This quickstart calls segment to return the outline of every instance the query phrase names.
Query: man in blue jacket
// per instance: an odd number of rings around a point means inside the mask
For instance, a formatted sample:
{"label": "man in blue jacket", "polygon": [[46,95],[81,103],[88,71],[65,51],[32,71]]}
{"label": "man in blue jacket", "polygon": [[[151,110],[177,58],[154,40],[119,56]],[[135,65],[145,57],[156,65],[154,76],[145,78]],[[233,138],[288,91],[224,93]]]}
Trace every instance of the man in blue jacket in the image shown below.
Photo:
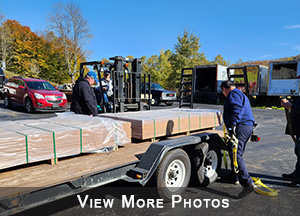
{"label": "man in blue jacket", "polygon": [[85,77],[79,77],[76,81],[73,91],[72,101],[70,110],[76,113],[77,114],[83,114],[91,116],[94,116],[98,114],[97,101],[93,89],[90,87],[97,82],[99,82],[97,75],[94,71],[91,71],[87,73]]}
{"label": "man in blue jacket", "polygon": [[226,98],[223,109],[223,119],[230,136],[235,135],[239,142],[238,141],[237,153],[238,173],[235,173],[233,167],[233,155],[232,148],[229,148],[229,152],[231,160],[231,166],[232,170],[228,177],[234,182],[239,182],[243,187],[243,191],[239,194],[240,198],[249,194],[254,191],[254,184],[248,172],[244,161],[242,156],[245,150],[246,144],[250,138],[253,131],[253,125],[255,121],[252,112],[249,100],[244,93],[237,89],[232,81],[229,80],[222,82],[221,87]]}

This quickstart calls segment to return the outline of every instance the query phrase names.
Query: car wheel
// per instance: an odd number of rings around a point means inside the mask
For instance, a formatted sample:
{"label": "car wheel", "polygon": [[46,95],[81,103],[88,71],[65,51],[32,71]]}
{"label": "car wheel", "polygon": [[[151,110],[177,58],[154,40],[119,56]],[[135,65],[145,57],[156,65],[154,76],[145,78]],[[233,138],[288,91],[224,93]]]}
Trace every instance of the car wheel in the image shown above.
{"label": "car wheel", "polygon": [[173,101],[167,101],[169,102],[165,102],[166,106],[172,106],[173,105]]}
{"label": "car wheel", "polygon": [[6,108],[10,108],[12,105],[10,101],[9,96],[6,94],[4,94],[4,105]]}
{"label": "car wheel", "polygon": [[33,112],[33,105],[31,99],[27,98],[25,101],[25,109],[27,113],[29,113]]}

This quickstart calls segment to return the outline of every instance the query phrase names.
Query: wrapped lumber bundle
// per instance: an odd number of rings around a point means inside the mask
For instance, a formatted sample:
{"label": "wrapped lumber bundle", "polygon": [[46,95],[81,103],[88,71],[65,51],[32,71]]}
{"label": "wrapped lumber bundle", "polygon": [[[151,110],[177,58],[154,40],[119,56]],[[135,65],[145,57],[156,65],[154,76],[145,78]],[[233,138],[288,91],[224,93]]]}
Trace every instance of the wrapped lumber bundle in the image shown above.
{"label": "wrapped lumber bundle", "polygon": [[101,152],[109,152],[117,149],[118,145],[122,145],[130,142],[131,134],[131,122],[126,122],[118,121],[111,119],[72,114],[72,113],[58,114],[57,117],[46,119],[14,121],[5,121],[1,122],[0,147],[0,169],[11,167],[23,164],[52,159],[56,162],[58,158],[66,157],[76,155],[82,153],[89,153],[101,150]]}
{"label": "wrapped lumber bundle", "polygon": [[[26,155],[26,159],[28,163],[52,159],[56,159],[59,157],[64,157],[79,154],[80,152],[78,147],[80,142],[80,138],[79,133],[71,128],[65,126],[61,126],[57,127],[42,121],[38,120],[24,120],[20,121],[12,121],[2,122],[6,129],[17,134],[22,134],[26,140],[22,144],[26,147],[26,151],[22,152],[16,152],[16,157],[20,157],[20,155]],[[14,145],[9,142],[5,145],[1,146],[1,155],[3,149],[8,148],[14,149]],[[11,136],[10,139],[13,140],[15,136]],[[12,157],[11,160],[15,160]]]}
{"label": "wrapped lumber bundle", "polygon": [[26,144],[25,146],[26,140],[26,136],[20,133],[18,133],[0,128],[1,139],[0,140],[0,167],[1,169],[6,168],[12,166],[12,159],[14,164],[13,166],[19,165],[27,163],[26,152]]}
{"label": "wrapped lumber bundle", "polygon": [[110,148],[115,146],[122,145],[131,141],[131,123],[123,121],[110,121],[106,118],[95,117],[91,117],[84,115],[76,115],[73,113],[63,113],[61,114],[57,114],[58,116],[53,118],[44,120],[45,121],[50,122],[55,125],[66,125],[75,129],[81,131],[82,145],[82,152],[90,152],[98,150],[104,148]]}
{"label": "wrapped lumber bundle", "polygon": [[184,109],[174,108],[176,109],[155,110],[138,112],[116,113],[118,114],[112,113],[101,114],[100,116],[125,121],[131,122],[132,132],[132,137],[138,139],[144,140],[158,137],[171,135],[185,132],[189,132],[201,129],[205,129],[215,127],[221,125],[222,121],[221,112],[217,110],[203,109]]}

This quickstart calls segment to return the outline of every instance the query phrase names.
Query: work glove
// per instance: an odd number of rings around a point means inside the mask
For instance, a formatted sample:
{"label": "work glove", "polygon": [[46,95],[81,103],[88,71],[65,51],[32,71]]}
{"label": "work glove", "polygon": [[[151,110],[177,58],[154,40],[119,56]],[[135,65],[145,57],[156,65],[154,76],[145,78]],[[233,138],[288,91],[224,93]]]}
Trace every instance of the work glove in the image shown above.
{"label": "work glove", "polygon": [[234,125],[230,125],[227,129],[230,137],[233,137],[231,136],[235,135],[236,130],[236,126]]}

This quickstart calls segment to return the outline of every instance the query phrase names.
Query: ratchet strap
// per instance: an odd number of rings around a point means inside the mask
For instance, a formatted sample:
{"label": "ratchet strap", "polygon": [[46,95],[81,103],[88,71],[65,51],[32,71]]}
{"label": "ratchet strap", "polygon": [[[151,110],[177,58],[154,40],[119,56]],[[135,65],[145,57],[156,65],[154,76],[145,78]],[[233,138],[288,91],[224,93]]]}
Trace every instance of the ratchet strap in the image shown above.
{"label": "ratchet strap", "polygon": [[[224,164],[225,166],[227,172],[228,170],[228,166],[227,157],[226,150],[223,150],[223,155]],[[223,126],[224,138],[222,138],[226,146],[227,146],[227,141],[228,143],[226,136],[226,131],[225,124],[223,124]]]}
{"label": "ratchet strap", "polygon": [[[226,145],[230,142],[232,146],[233,156],[233,160],[234,172],[237,173],[239,172],[238,168],[237,157],[238,139],[234,136],[235,135],[229,136],[228,132],[226,132],[225,125],[223,125],[224,137]],[[227,163],[227,159],[228,158],[224,157],[225,166]],[[224,151],[223,154],[224,156]],[[226,159],[226,163],[225,161]]]}
{"label": "ratchet strap", "polygon": [[251,177],[255,185],[261,186],[265,188],[267,191],[262,190],[257,188],[256,190],[255,188],[255,192],[262,195],[266,196],[270,196],[275,197],[273,196],[278,196],[278,190],[273,189],[269,187],[262,183],[260,178],[255,177]]}

